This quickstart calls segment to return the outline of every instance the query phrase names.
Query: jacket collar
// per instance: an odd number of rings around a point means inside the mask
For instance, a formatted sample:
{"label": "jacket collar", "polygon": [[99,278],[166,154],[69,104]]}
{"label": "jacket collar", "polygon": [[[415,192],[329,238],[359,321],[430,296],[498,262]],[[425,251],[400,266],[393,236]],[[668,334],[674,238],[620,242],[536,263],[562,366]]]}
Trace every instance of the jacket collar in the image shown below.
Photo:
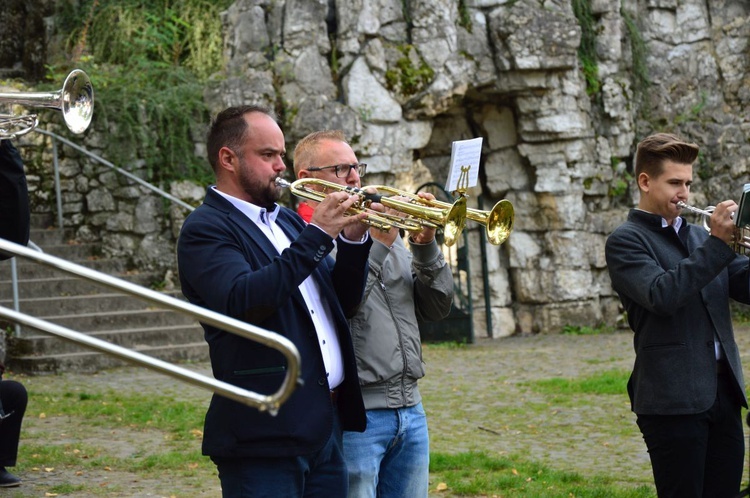
{"label": "jacket collar", "polygon": [[[663,217],[660,215],[651,213],[638,208],[634,208],[629,211],[628,220],[629,221],[641,224],[653,229],[661,229],[665,228],[663,225]],[[681,222],[680,231],[688,225],[685,219],[683,217]]]}

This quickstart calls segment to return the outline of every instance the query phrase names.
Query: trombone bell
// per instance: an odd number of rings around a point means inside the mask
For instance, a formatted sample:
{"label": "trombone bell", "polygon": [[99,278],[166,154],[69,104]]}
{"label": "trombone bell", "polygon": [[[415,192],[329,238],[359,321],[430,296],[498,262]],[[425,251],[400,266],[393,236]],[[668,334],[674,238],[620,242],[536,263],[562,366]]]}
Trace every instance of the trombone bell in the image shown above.
{"label": "trombone bell", "polygon": [[[49,108],[62,111],[63,119],[70,131],[76,134],[83,133],[88,127],[93,116],[94,98],[93,88],[90,79],[84,71],[76,69],[68,74],[61,89],[55,92],[17,93],[0,93],[0,103],[6,103],[31,107]],[[0,115],[0,139],[11,139],[34,130],[39,123],[35,114],[18,116],[10,115]]]}

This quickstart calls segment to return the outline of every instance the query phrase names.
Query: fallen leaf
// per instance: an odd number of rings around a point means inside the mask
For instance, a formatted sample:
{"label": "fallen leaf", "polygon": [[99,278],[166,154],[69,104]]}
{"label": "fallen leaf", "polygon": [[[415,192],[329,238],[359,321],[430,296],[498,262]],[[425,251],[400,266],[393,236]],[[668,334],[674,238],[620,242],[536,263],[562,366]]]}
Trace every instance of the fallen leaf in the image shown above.
{"label": "fallen leaf", "polygon": [[436,491],[444,491],[448,489],[448,487],[446,483],[442,482],[438,484],[436,488]]}

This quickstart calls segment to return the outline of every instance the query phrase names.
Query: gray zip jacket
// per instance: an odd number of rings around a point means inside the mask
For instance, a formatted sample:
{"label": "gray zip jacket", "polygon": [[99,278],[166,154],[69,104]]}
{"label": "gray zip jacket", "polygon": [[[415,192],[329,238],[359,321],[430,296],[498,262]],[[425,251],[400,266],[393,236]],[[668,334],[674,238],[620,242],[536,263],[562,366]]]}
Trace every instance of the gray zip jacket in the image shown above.
{"label": "gray zip jacket", "polygon": [[419,331],[417,319],[433,321],[444,318],[450,311],[453,298],[453,280],[452,273],[435,241],[423,245],[411,244],[411,252],[401,239],[397,238],[391,249],[375,240],[370,250],[369,263],[370,269],[365,290],[365,297],[358,311],[350,323],[360,381],[366,409],[396,408],[414,406],[422,400],[416,382],[425,375]]}

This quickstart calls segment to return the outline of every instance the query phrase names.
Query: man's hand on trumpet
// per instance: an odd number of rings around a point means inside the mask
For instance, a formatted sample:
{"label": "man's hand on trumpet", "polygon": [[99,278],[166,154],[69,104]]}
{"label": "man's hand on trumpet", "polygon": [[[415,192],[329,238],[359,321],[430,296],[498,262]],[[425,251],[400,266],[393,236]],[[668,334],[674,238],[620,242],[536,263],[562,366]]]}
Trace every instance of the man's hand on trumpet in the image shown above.
{"label": "man's hand on trumpet", "polygon": [[710,218],[709,222],[711,231],[711,235],[716,237],[731,245],[735,236],[736,226],[733,217],[738,208],[737,204],[731,200],[727,200],[717,204]]}
{"label": "man's hand on trumpet", "polygon": [[[424,227],[421,231],[417,232],[411,232],[410,237],[410,242],[417,244],[426,244],[430,243],[434,240],[436,232],[436,228],[432,227]],[[435,197],[432,193],[426,192],[419,192],[417,195],[421,198],[427,201],[434,201]]]}
{"label": "man's hand on trumpet", "polygon": [[368,226],[360,222],[366,217],[366,213],[361,212],[350,215],[344,215],[347,211],[358,203],[361,198],[357,195],[351,195],[345,192],[342,191],[329,193],[317,206],[309,223],[316,225],[330,235],[334,239],[341,233],[347,239],[353,241],[357,241],[361,240],[367,231]]}
{"label": "man's hand on trumpet", "polygon": [[[393,244],[399,234],[399,229],[394,227],[387,231],[376,229],[371,229],[370,234],[373,239],[378,241],[389,247]],[[423,227],[420,231],[410,231],[410,242],[417,244],[426,244],[431,242],[435,239],[436,228]],[[369,208],[376,211],[403,218],[409,217],[408,215],[393,208],[387,208],[379,204],[373,203]],[[392,196],[390,199],[407,203],[411,201],[408,197],[398,196]],[[418,196],[427,200],[435,200],[434,195],[429,193],[419,193]],[[378,209],[373,207],[378,205]]]}

